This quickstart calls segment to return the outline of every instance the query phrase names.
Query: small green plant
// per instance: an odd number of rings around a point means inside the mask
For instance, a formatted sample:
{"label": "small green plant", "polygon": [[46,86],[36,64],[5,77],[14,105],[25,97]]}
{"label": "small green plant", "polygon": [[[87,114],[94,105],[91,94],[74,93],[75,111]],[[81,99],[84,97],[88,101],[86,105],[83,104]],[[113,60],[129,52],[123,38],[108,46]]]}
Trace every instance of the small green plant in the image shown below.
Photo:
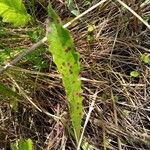
{"label": "small green plant", "polygon": [[140,76],[140,73],[137,71],[131,71],[130,74],[131,77],[136,78]]}
{"label": "small green plant", "polygon": [[145,54],[142,54],[140,59],[142,59],[140,60],[146,64],[149,64],[150,62],[150,58],[148,54],[144,53]]}
{"label": "small green plant", "polygon": [[50,33],[48,35],[49,48],[51,53],[52,53],[54,63],[55,63],[60,74],[61,74],[67,97],[69,103],[69,107],[73,126],[75,135],[77,142],[79,141],[80,135],[82,116],[82,98],[81,94],[82,94],[81,86],[81,82],[79,77],[80,69],[79,55],[80,54],[75,51],[75,47],[71,36],[68,30],[64,28],[63,27],[58,16],[55,12],[49,4],[49,16],[51,19],[49,26]]}
{"label": "small green plant", "polygon": [[130,111],[126,109],[123,109],[122,112],[125,117],[129,117],[130,113]]}
{"label": "small green plant", "polygon": [[33,150],[33,143],[31,139],[26,140],[22,139],[20,139],[20,140],[13,144],[11,144],[11,150]]}
{"label": "small green plant", "polygon": [[90,25],[89,23],[87,31],[87,40],[90,44],[91,43],[94,41],[94,34],[95,26],[94,25]]}

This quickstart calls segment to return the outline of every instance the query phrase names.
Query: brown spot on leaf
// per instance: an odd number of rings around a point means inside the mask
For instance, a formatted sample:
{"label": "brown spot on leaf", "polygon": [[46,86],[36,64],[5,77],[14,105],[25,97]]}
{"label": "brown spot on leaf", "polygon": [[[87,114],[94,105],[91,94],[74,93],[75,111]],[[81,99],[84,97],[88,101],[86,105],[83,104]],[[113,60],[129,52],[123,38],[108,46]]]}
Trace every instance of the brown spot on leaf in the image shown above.
{"label": "brown spot on leaf", "polygon": [[65,52],[69,52],[71,49],[71,47],[69,47],[65,49]]}
{"label": "brown spot on leaf", "polygon": [[79,109],[81,107],[77,106],[76,109]]}
{"label": "brown spot on leaf", "polygon": [[82,94],[78,92],[77,94],[76,92],[76,96],[77,96],[81,97],[82,95]]}
{"label": "brown spot on leaf", "polygon": [[71,68],[72,67],[71,63],[68,62],[67,65]]}
{"label": "brown spot on leaf", "polygon": [[77,101],[77,105],[80,105],[79,101],[78,103]]}
{"label": "brown spot on leaf", "polygon": [[75,81],[73,79],[72,83],[75,84]]}
{"label": "brown spot on leaf", "polygon": [[72,74],[73,74],[72,70],[69,70],[71,75]]}
{"label": "brown spot on leaf", "polygon": [[62,65],[65,66],[65,62],[63,62]]}
{"label": "brown spot on leaf", "polygon": [[61,71],[63,68],[61,65],[60,67]]}
{"label": "brown spot on leaf", "polygon": [[79,115],[82,117],[82,113],[80,111]]}

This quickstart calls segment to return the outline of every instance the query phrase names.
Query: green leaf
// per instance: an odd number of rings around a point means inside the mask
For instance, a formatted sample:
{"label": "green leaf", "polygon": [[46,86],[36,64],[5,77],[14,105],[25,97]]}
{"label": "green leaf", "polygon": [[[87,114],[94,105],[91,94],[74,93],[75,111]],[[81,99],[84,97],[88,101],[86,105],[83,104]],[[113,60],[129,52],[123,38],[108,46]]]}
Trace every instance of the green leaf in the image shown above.
{"label": "green leaf", "polygon": [[27,140],[28,150],[33,150],[33,143],[31,139],[29,139]]}
{"label": "green leaf", "polygon": [[33,143],[31,139],[26,140],[22,139],[19,140],[19,141],[13,144],[11,144],[11,150],[33,150]]}
{"label": "green leaf", "polygon": [[27,13],[24,5],[22,1],[23,0],[0,0],[0,15],[3,19],[3,22],[7,22],[11,23],[15,26],[24,26],[30,19],[30,15],[28,14]]}
{"label": "green leaf", "polygon": [[31,139],[25,140],[21,139],[19,142],[19,150],[33,150],[33,144]]}
{"label": "green leaf", "polygon": [[130,76],[135,78],[138,77],[139,77],[140,73],[137,71],[132,71],[131,73],[130,71]]}
{"label": "green leaf", "polygon": [[148,54],[145,53],[141,55],[141,61],[145,63],[146,64],[150,63],[150,59]]}
{"label": "green leaf", "polygon": [[28,147],[26,141],[22,139],[20,139],[18,143],[19,147],[19,150],[28,150]]}
{"label": "green leaf", "polygon": [[58,16],[54,11],[50,5],[49,8],[49,15],[51,18],[51,20],[49,24],[50,31],[51,31],[48,36],[49,49],[53,57],[53,60],[56,65],[59,72],[61,74],[67,97],[68,100],[70,113],[74,130],[75,136],[77,141],[79,140],[81,127],[82,115],[83,108],[82,107],[82,98],[81,93],[82,95],[81,82],[79,76],[80,70],[79,53],[76,52],[72,37],[71,36],[68,30],[64,28],[63,27]]}
{"label": "green leaf", "polygon": [[71,13],[75,15],[76,16],[80,15],[79,14],[79,12],[74,2],[74,0],[68,0],[66,1],[67,5],[67,6]]}

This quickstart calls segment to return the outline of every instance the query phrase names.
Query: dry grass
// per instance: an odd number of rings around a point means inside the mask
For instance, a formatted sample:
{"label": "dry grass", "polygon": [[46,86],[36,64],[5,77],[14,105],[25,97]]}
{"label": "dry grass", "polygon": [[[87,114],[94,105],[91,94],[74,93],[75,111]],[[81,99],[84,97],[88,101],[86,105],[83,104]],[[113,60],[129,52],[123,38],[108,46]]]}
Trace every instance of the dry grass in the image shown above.
{"label": "dry grass", "polygon": [[[74,38],[77,49],[81,55],[82,70],[81,74],[83,82],[84,110],[84,122],[93,96],[97,90],[96,102],[90,118],[85,130],[84,139],[86,141],[96,150],[104,150],[108,149],[113,150],[150,150],[150,91],[150,66],[141,62],[140,58],[141,54],[150,52],[150,32],[137,18],[116,2],[108,1],[107,2],[86,15],[74,25],[69,28]],[[35,145],[35,149],[40,150],[48,150],[53,149],[57,150],[62,149],[71,150],[76,149],[75,142],[66,128],[66,125],[70,126],[70,119],[68,115],[67,103],[64,90],[62,86],[61,79],[56,71],[56,69],[48,52],[44,56],[49,62],[49,67],[41,72],[33,71],[31,66],[20,68],[21,64],[17,67],[13,67],[2,76],[1,79],[10,86],[15,82],[18,86],[17,91],[22,90],[26,95],[18,105],[18,109],[17,112],[12,110],[8,103],[1,102],[0,109],[0,149],[9,149],[9,143],[14,141],[20,137],[33,139]],[[149,5],[139,9],[140,2],[133,2],[123,0],[134,10],[137,11],[140,16],[150,16],[150,10]],[[53,4],[64,22],[70,17],[70,13],[62,3],[54,1]],[[95,29],[93,33],[94,40],[91,42],[87,42],[87,28],[89,24],[94,25]],[[130,76],[130,72],[137,69],[140,73],[140,77],[135,79]],[[64,124],[54,117],[50,117],[45,112],[47,112],[55,116],[63,116],[65,119]],[[83,1],[79,1],[77,4],[81,12],[85,11],[87,8],[83,6]],[[26,99],[30,98],[34,103],[42,112],[38,110]],[[91,5],[92,6],[98,2],[94,0]]]}

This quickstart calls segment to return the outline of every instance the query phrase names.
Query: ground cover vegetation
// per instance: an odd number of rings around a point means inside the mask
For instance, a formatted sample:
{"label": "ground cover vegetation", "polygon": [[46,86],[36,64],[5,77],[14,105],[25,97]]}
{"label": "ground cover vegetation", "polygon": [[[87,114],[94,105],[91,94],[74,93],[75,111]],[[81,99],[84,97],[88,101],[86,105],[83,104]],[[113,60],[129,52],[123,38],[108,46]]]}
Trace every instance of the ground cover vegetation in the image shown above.
{"label": "ground cover vegetation", "polygon": [[59,0],[0,0],[0,149],[5,150],[9,149],[14,150],[70,150],[118,150],[150,150],[150,44],[150,0],[144,0]]}

